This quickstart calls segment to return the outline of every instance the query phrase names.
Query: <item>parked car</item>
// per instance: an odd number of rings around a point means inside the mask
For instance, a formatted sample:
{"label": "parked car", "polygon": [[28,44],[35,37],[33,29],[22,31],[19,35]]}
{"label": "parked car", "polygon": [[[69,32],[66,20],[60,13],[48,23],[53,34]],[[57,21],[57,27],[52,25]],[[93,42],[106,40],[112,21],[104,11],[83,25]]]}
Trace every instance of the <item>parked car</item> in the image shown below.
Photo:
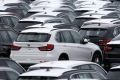
{"label": "parked car", "polygon": [[82,38],[90,39],[89,40],[89,41],[94,43],[98,45],[99,45],[103,52],[103,53],[107,50],[103,47],[105,47],[107,43],[113,39],[113,38],[119,34],[119,28],[120,30],[119,24],[111,24],[107,23],[109,24],[99,23],[94,23],[96,24],[92,23],[94,24],[89,25],[91,24],[85,25],[83,25],[80,30],[79,33],[80,33]]}
{"label": "parked car", "polygon": [[46,68],[55,69],[70,69],[85,70],[94,70],[99,72],[103,75],[106,76],[107,74],[107,72],[99,65],[97,63],[85,61],[75,61],[72,60],[68,61],[52,61],[48,62],[40,63],[33,65],[30,66],[27,71],[29,71],[41,69],[48,69]]}
{"label": "parked car", "polygon": [[19,78],[17,79],[20,80],[49,80],[47,79],[51,80],[55,79],[53,80],[59,80],[61,79],[64,80],[62,79],[67,80],[77,80],[75,79],[84,80],[101,80],[106,79],[106,77],[98,72],[93,70],[81,70],[67,69],[48,69],[50,68],[46,69],[38,70],[31,71],[21,74]]}
{"label": "parked car", "polygon": [[18,17],[11,13],[4,12],[0,12],[0,23],[3,23],[13,28],[14,27],[18,24],[18,22],[20,19]]}
{"label": "parked car", "polygon": [[0,11],[1,12],[11,12],[17,14],[20,19],[24,17],[26,16],[24,15],[26,15],[28,11],[22,8],[20,8],[16,6],[1,6]]}
{"label": "parked car", "polygon": [[9,57],[10,55],[10,48],[14,40],[17,38],[18,34],[13,28],[9,26],[4,24],[0,24],[0,57]]}
{"label": "parked car", "polygon": [[30,8],[29,4],[24,1],[16,0],[8,1],[6,0],[2,3],[4,3],[4,6],[16,6],[22,9],[24,9],[28,11]]}
{"label": "parked car", "polygon": [[37,17],[32,17],[34,18],[29,17],[27,18],[21,19],[18,23],[14,28],[17,32],[19,32],[25,29],[26,27],[38,24],[41,24],[42,25],[46,23],[62,23],[69,24],[69,22],[63,18],[59,18],[49,17],[39,17],[41,18]]}
{"label": "parked car", "polygon": [[[105,48],[106,49],[105,56],[106,66],[107,64],[110,68],[112,65],[110,64],[119,63],[120,63],[120,54],[119,53],[120,45],[119,41],[120,43],[120,35],[119,35],[114,38],[108,43],[107,44]],[[118,29],[117,31],[119,32],[120,30]],[[116,33],[117,33],[117,32],[116,31]]]}
{"label": "parked car", "polygon": [[26,71],[20,64],[9,58],[7,58],[1,57],[0,60],[0,67],[7,67],[11,68],[15,70],[20,74],[24,73]]}
{"label": "parked car", "polygon": [[110,80],[119,80],[120,78],[119,73],[120,75],[120,66],[115,66],[117,67],[112,67],[107,74],[107,79]]}
{"label": "parked car", "polygon": [[76,30],[76,28],[74,26],[62,23],[45,23],[44,25],[38,24],[30,26],[27,26],[26,29],[35,28],[52,28],[65,29],[72,29]]}
{"label": "parked car", "polygon": [[18,72],[11,68],[7,67],[0,67],[0,80],[17,80],[17,78],[18,78],[20,74]]}
{"label": "parked car", "polygon": [[38,28],[31,28],[33,29],[28,29],[21,32],[17,39],[13,44],[14,44],[11,48],[11,58],[19,63],[27,63],[31,64],[38,63],[44,61],[62,60],[83,60],[97,62],[95,63],[101,64],[103,59],[102,53],[99,47],[96,45],[92,43],[88,42],[85,40],[81,39],[79,33],[77,31],[70,29],[62,29]]}

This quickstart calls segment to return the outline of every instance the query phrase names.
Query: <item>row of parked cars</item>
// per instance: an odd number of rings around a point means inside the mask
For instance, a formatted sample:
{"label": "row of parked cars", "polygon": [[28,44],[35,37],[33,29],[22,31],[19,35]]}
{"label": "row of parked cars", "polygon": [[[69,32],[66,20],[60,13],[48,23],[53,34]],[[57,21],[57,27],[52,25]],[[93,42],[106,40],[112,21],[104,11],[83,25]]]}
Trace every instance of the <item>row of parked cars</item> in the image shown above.
{"label": "row of parked cars", "polygon": [[[38,0],[32,1],[20,0],[16,0],[8,1],[4,0],[0,5],[1,5],[0,12],[0,46],[0,56],[7,57],[9,57],[21,64],[34,64],[49,61],[65,60],[69,60],[90,61],[95,62],[101,65],[104,64],[107,69],[111,66],[111,63],[116,63],[120,61],[119,57],[119,33],[120,33],[119,29],[120,21],[119,19],[120,15],[119,7],[120,1],[96,0],[56,0],[58,1],[54,0],[53,1],[49,0]],[[54,69],[48,68],[40,71],[45,71],[45,72],[53,70],[53,74],[54,73]],[[63,69],[63,70],[62,75],[65,71],[69,71],[68,72],[72,70],[75,71],[72,69]],[[57,71],[62,71],[62,70],[57,69],[59,70]],[[72,72],[71,73],[69,76],[71,76]],[[57,75],[60,76],[61,74]]]}
{"label": "row of parked cars", "polygon": [[77,79],[82,80],[119,80],[120,78],[119,74],[120,70],[120,66],[112,67],[109,72],[106,72],[101,66],[96,63],[85,61],[71,61],[73,60],[66,61],[62,60],[64,61],[52,61],[48,62],[40,63],[33,65],[32,65],[25,70],[20,64],[16,62],[11,59],[7,58],[0,58],[0,79],[3,80],[41,80],[39,79],[46,80],[54,80],[52,79],[59,80],[63,79],[66,80],[79,80]]}

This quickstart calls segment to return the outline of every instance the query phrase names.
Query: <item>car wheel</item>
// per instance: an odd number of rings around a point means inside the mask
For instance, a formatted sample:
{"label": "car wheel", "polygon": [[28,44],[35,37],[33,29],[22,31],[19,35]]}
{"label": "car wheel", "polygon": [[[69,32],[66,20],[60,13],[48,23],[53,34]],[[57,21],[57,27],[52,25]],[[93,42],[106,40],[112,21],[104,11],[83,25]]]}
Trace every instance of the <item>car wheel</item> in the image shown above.
{"label": "car wheel", "polygon": [[59,60],[69,60],[69,59],[68,55],[64,54],[62,54],[59,58]]}
{"label": "car wheel", "polygon": [[92,60],[92,62],[94,62],[100,65],[102,64],[102,60],[100,55],[98,54],[94,54]]}

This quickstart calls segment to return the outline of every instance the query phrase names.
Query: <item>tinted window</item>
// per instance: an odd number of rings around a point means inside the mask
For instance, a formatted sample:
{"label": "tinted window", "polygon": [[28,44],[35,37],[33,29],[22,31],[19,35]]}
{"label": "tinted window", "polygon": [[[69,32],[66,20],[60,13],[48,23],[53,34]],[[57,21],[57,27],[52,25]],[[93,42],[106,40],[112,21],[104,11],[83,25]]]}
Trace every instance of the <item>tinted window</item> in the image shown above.
{"label": "tinted window", "polygon": [[75,32],[76,31],[71,31],[72,36],[75,42],[76,43],[80,43],[80,37],[79,33]]}
{"label": "tinted window", "polygon": [[17,79],[19,75],[19,74],[16,73],[11,71],[0,71],[0,79],[5,80],[17,80]]}
{"label": "tinted window", "polygon": [[0,35],[1,35],[3,40],[5,41],[3,42],[9,43],[7,42],[12,42],[12,40],[7,31],[0,31],[1,34]]}
{"label": "tinted window", "polygon": [[11,60],[7,60],[3,59],[4,60],[0,59],[0,66],[2,66],[9,67],[14,69],[20,73],[26,72],[25,71],[20,65],[15,62]]}
{"label": "tinted window", "polygon": [[40,24],[40,22],[34,22],[30,21],[32,22],[28,21],[24,21],[26,22],[19,22],[15,27],[16,30],[19,31],[26,29],[25,28],[25,27],[30,26],[37,24]]}
{"label": "tinted window", "polygon": [[44,77],[40,76],[42,77],[36,76],[23,76],[25,77],[21,77],[17,80],[57,80],[59,78],[55,77],[51,77],[47,76]]}
{"label": "tinted window", "polygon": [[92,68],[88,65],[81,65],[73,67],[73,69],[78,69],[87,70],[91,70]]}
{"label": "tinted window", "polygon": [[11,19],[13,23],[14,26],[18,24],[19,19],[14,17],[11,17]]}
{"label": "tinted window", "polygon": [[18,36],[17,41],[20,42],[48,42],[49,38],[50,38],[50,34],[42,33],[22,33]]}
{"label": "tinted window", "polygon": [[10,18],[11,17],[3,17],[4,23],[5,23],[10,26],[14,26],[12,24],[12,22]]}
{"label": "tinted window", "polygon": [[64,38],[66,43],[74,43],[73,39],[71,35],[70,31],[63,31],[61,32]]}
{"label": "tinted window", "polygon": [[89,37],[93,36],[100,37],[104,37],[107,31],[106,29],[81,29],[80,32],[79,32],[82,38],[85,37]]}
{"label": "tinted window", "polygon": [[17,80],[17,79],[19,76],[20,75],[16,73],[11,71],[7,71],[6,74],[8,75],[9,79],[7,80]]}
{"label": "tinted window", "polygon": [[98,71],[104,75],[106,75],[106,73],[100,66],[94,65],[90,65],[92,69]]}
{"label": "tinted window", "polygon": [[77,73],[73,75],[72,74],[71,79],[92,79],[93,78],[90,73]]}

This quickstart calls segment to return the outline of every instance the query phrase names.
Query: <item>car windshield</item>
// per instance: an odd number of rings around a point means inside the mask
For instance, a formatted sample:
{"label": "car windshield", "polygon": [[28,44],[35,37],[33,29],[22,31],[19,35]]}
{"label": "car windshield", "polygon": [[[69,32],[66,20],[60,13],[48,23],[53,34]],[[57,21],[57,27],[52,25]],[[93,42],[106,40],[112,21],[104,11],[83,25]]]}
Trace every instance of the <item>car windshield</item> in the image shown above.
{"label": "car windshield", "polygon": [[44,33],[22,33],[18,36],[17,41],[20,42],[48,42],[49,38],[50,38],[50,34]]}
{"label": "car windshield", "polygon": [[[42,77],[36,76],[24,76],[26,77],[21,77],[17,80],[58,80],[58,78],[56,77],[51,77],[47,76],[49,77],[45,76],[46,77],[42,76],[44,77],[40,76]],[[62,79],[61,78],[61,80],[62,80]],[[66,80],[67,80],[67,79],[66,78]]]}
{"label": "car windshield", "polygon": [[107,30],[105,29],[95,29],[91,28],[93,29],[81,29],[79,33],[80,33],[82,38],[85,37],[104,37],[105,33],[106,35]]}

